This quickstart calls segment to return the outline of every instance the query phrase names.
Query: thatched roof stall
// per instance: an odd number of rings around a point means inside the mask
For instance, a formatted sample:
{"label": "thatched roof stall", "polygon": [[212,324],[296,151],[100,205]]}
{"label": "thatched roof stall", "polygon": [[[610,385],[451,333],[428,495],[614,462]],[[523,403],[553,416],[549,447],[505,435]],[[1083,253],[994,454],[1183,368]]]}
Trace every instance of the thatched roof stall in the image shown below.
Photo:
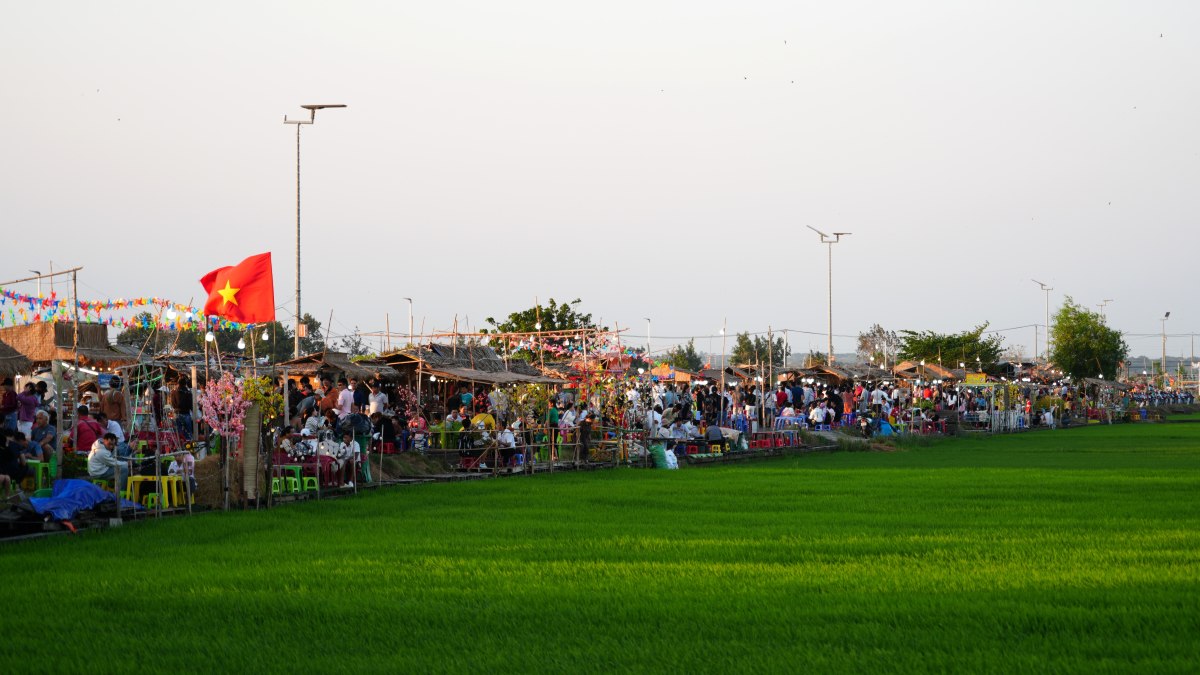
{"label": "thatched roof stall", "polygon": [[346,353],[325,350],[283,362],[275,366],[277,371],[287,369],[290,377],[308,376],[312,378],[329,377],[336,380],[340,377],[360,379],[364,381],[374,379],[377,375],[386,379],[395,379],[397,375],[395,370],[384,364],[365,364],[352,362]]}
{"label": "thatched roof stall", "polygon": [[78,325],[78,350],[75,349],[75,325],[71,322],[56,322],[14,326],[0,329],[0,340],[5,342],[35,365],[46,365],[55,360],[74,361],[77,355],[81,365],[105,368],[135,363],[136,357],[119,352],[111,348],[108,341],[108,324],[94,324],[82,323]]}
{"label": "thatched roof stall", "polygon": [[31,373],[33,369],[33,364],[27,357],[21,354],[4,342],[0,341],[0,377],[12,377]]}
{"label": "thatched roof stall", "polygon": [[544,375],[531,364],[519,359],[502,360],[490,347],[479,345],[448,345],[436,344],[407,348],[381,356],[383,361],[400,373],[401,377],[411,383],[415,383],[418,369],[422,375],[432,375],[449,381],[472,382],[495,384],[535,383],[556,385],[564,383],[562,379]]}
{"label": "thatched roof stall", "polygon": [[906,380],[916,380],[937,379],[955,381],[962,379],[962,376],[956,376],[955,372],[936,364],[928,363],[924,365],[910,361],[904,361],[893,366],[893,373],[898,378]]}

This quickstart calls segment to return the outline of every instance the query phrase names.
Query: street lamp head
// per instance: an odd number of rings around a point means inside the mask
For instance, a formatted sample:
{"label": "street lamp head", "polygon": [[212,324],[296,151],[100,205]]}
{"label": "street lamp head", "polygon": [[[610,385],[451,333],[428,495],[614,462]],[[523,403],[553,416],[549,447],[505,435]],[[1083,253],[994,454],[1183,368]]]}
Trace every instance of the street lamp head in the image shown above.
{"label": "street lamp head", "polygon": [[344,108],[348,106],[344,104],[306,104],[301,106],[302,108],[314,111],[322,109],[331,108]]}
{"label": "street lamp head", "polygon": [[1163,318],[1164,321],[1168,319],[1169,319],[1171,312],[1169,311],[1168,310],[1165,314],[1165,315]]}
{"label": "street lamp head", "polygon": [[817,233],[824,239],[830,238],[830,235],[827,234],[811,226],[806,225],[807,228]]}

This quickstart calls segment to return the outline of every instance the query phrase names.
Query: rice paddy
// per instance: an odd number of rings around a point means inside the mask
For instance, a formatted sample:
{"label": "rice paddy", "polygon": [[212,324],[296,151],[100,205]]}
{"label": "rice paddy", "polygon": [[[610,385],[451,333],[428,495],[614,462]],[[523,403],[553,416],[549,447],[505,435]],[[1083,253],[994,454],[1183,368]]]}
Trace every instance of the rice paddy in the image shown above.
{"label": "rice paddy", "polygon": [[0,546],[0,588],[8,599],[0,661],[32,671],[181,671],[658,672],[1197,672],[1200,655],[1200,424],[1161,424],[1079,429],[996,438],[953,440],[891,453],[840,453],[675,471],[617,470],[389,489],[351,499],[292,505],[274,510],[167,519],[100,532]]}

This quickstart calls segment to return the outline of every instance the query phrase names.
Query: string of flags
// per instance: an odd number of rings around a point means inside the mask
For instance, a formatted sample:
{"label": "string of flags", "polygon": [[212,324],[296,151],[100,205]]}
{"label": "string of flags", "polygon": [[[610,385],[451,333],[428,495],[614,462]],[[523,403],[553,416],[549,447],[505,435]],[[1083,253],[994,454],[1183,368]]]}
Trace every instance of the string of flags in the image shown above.
{"label": "string of flags", "polygon": [[[134,328],[169,330],[192,330],[213,329],[244,330],[248,325],[205,314],[198,307],[175,303],[165,298],[148,297],[101,300],[78,300],[75,304],[79,310],[81,323],[105,324],[125,329]],[[74,308],[69,300],[52,291],[48,297],[28,295],[0,287],[0,327],[7,326],[29,325],[36,323],[67,322],[74,319]],[[140,308],[154,308],[150,318],[123,318],[111,316],[112,312]]]}

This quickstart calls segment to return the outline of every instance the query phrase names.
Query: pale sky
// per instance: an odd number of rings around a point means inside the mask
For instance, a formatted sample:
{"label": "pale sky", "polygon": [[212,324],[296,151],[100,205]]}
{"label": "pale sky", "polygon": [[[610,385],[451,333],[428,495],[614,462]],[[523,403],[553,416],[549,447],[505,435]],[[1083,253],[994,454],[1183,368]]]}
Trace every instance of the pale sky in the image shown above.
{"label": "pale sky", "polygon": [[[282,116],[303,116],[302,103],[344,103],[303,129],[304,310],[324,321],[334,309],[333,333],[382,330],[386,312],[396,333],[407,329],[407,296],[414,297],[417,329],[449,329],[455,316],[474,327],[549,298],[582,298],[584,311],[631,329],[625,339],[643,345],[649,316],[655,352],[694,334],[702,352],[727,316],[730,332],[790,328],[820,335],[790,334],[793,351],[823,350],[826,321],[826,250],[806,227],[854,233],[834,248],[834,333],[849,336],[871,325],[956,332],[987,320],[996,329],[1044,322],[1044,295],[1031,278],[1051,284],[1054,306],[1067,294],[1091,308],[1110,297],[1106,312],[1137,354],[1160,352],[1160,316],[1170,310],[1168,354],[1191,353],[1191,333],[1200,330],[1194,283],[1200,170],[1200,2],[604,2],[290,2],[8,2],[1,27],[0,212],[6,225],[4,279],[80,264],[81,299],[157,296],[202,304],[201,275],[261,251],[273,252],[280,320],[290,321],[295,273],[295,134]],[[1008,345],[1034,346],[1032,327],[1005,333]],[[835,350],[852,351],[854,339],[836,338]]]}

